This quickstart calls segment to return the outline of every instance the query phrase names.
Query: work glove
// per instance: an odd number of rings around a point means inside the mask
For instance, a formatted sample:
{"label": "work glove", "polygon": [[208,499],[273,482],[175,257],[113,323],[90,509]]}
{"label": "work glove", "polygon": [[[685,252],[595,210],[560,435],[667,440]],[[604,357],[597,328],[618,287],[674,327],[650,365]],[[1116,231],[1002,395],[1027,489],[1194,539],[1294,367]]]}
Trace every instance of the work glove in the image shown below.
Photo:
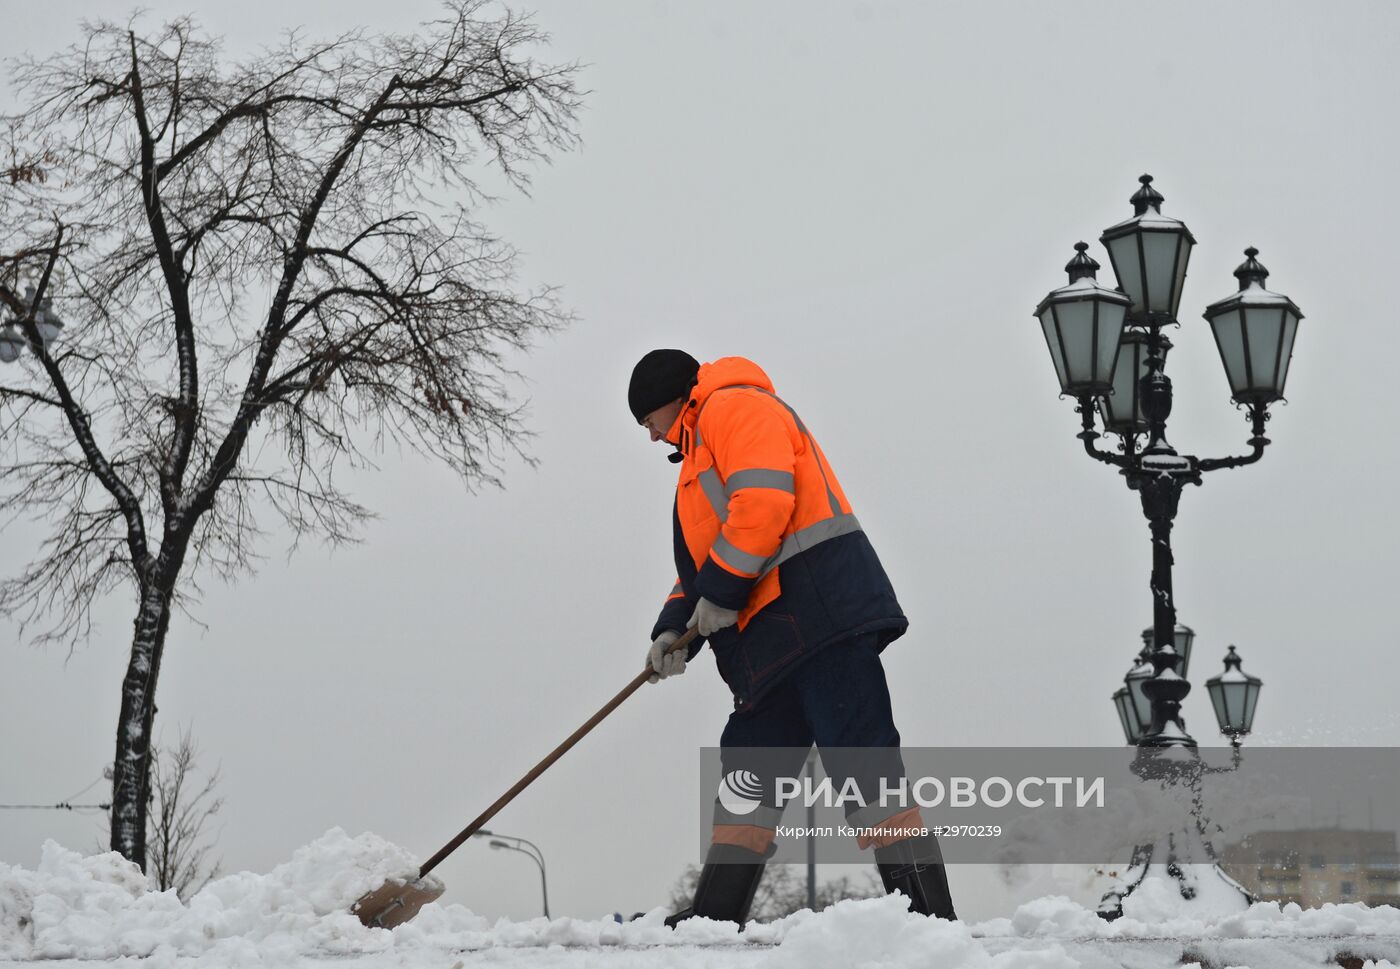
{"label": "work glove", "polygon": [[724,608],[701,596],[687,626],[697,626],[699,637],[707,637],[719,630],[735,624],[739,616],[739,611]]}
{"label": "work glove", "polygon": [[680,633],[670,630],[665,630],[658,635],[649,648],[647,655],[647,663],[654,672],[648,678],[648,683],[654,683],[669,676],[685,673],[688,649],[678,649],[666,655],[666,649],[680,637]]}

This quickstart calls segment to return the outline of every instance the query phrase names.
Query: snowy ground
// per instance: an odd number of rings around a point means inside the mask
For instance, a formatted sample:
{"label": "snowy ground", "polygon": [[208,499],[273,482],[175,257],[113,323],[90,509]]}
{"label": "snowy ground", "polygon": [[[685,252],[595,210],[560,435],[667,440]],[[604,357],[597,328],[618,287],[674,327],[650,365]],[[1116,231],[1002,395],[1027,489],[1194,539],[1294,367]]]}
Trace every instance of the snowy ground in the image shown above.
{"label": "snowy ground", "polygon": [[100,964],[145,969],[194,966],[229,969],[254,966],[425,969],[513,966],[616,969],[627,967],[826,969],[851,966],[920,969],[1094,969],[1245,966],[1261,969],[1346,965],[1393,969],[1400,960],[1400,910],[1336,904],[1311,911],[1268,903],[1228,915],[1203,915],[1183,909],[1165,882],[1149,882],[1127,899],[1124,918],[1110,924],[1066,898],[1047,897],[1022,905],[1012,916],[969,925],[944,923],[908,914],[902,896],[841,903],[820,915],[805,912],[740,933],[731,925],[694,920],[673,931],[663,927],[661,908],[627,925],[605,918],[490,922],[457,905],[429,905],[411,922],[392,931],[364,928],[347,910],[353,900],[387,876],[414,869],[414,860],[399,848],[370,835],[352,838],[334,829],[265,876],[244,872],[215,881],[184,905],[171,893],[149,892],[139,871],[113,854],[85,857],[50,842],[35,871],[0,864],[0,968],[35,964],[51,969]]}

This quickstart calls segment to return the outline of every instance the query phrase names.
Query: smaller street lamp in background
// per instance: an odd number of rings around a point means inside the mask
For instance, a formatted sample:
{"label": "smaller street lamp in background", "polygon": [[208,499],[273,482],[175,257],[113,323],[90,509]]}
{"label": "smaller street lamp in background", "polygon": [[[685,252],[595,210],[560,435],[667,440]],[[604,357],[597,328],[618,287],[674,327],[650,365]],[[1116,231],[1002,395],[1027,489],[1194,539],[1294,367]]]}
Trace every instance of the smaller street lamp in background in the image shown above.
{"label": "smaller street lamp in background", "polygon": [[24,338],[13,325],[7,324],[0,328],[0,363],[12,363],[17,360],[25,345]]}
{"label": "smaller street lamp in background", "polygon": [[476,832],[473,837],[489,838],[488,846],[494,849],[502,849],[516,851],[524,854],[536,863],[541,875],[541,880],[544,917],[550,918],[547,890],[546,868],[542,852],[534,843],[519,837],[499,834],[484,829]]}
{"label": "smaller street lamp in background", "polygon": [[[43,349],[47,352],[57,339],[64,325],[52,308],[52,300],[47,296],[35,304],[35,288],[31,286],[26,289],[25,302],[32,316],[34,326]],[[13,363],[30,344],[25,332],[24,324],[28,313],[25,317],[17,318],[0,325],[0,363]]]}

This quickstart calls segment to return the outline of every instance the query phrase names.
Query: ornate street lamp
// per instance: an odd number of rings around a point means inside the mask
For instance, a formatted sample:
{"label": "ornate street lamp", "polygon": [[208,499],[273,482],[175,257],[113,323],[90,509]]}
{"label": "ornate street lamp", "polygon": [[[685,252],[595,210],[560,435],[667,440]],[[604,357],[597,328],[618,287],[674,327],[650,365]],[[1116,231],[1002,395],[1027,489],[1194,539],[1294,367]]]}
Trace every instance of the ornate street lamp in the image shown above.
{"label": "ornate street lamp", "polygon": [[[1119,349],[1111,353],[1102,347],[1103,331],[1085,321],[1100,324],[1121,305],[1100,294],[1115,292],[1093,281],[1096,265],[1082,242],[1069,266],[1070,285],[1051,292],[1035,310],[1050,349],[1062,393],[1075,396],[1082,429],[1078,435],[1088,456],[1117,468],[1130,489],[1137,492],[1151,533],[1153,616],[1150,647],[1113,698],[1126,734],[1140,748],[1133,769],[1143,777],[1164,780],[1204,772],[1179,712],[1190,688],[1186,675],[1193,632],[1177,623],[1172,584],[1171,530],[1185,486],[1202,484],[1204,473],[1258,462],[1270,440],[1263,434],[1269,405],[1281,398],[1301,312],[1289,298],[1263,288],[1267,273],[1252,248],[1236,274],[1240,290],[1206,309],[1236,403],[1246,406],[1252,429],[1247,455],[1205,459],[1179,453],[1167,440],[1166,427],[1173,403],[1172,380],[1164,373],[1168,344],[1161,331],[1164,326],[1176,324],[1194,237],[1184,223],[1161,213],[1163,198],[1145,174],[1131,200],[1135,215],[1103,232],[1100,241],[1106,248],[1127,306]],[[1234,718],[1236,709],[1225,698],[1240,702],[1239,717],[1254,707],[1227,670],[1221,679],[1221,709]],[[1099,448],[1096,415],[1121,440],[1116,452]],[[1092,312],[1080,307],[1072,320],[1059,311],[1077,284],[1081,302],[1094,306]],[[1236,737],[1243,735],[1233,719],[1224,721]],[[1121,904],[1106,906],[1108,918],[1121,911]],[[1134,731],[1145,708],[1147,723],[1140,732]],[[1119,904],[1124,892],[1104,898]]]}
{"label": "ornate street lamp", "polygon": [[[1182,658],[1191,641],[1178,632],[1171,580],[1172,560],[1170,537],[1181,494],[1187,484],[1200,485],[1205,472],[1258,462],[1269,441],[1263,434],[1269,404],[1278,399],[1301,313],[1290,299],[1262,288],[1267,273],[1252,257],[1236,273],[1241,290],[1207,309],[1237,401],[1247,404],[1253,429],[1250,454],[1214,459],[1179,454],[1166,439],[1166,424],[1172,408],[1172,382],[1164,371],[1167,345],[1160,328],[1175,322],[1194,237],[1184,223],[1161,214],[1162,197],[1146,174],[1132,199],[1133,217],[1104,231],[1102,237],[1129,305],[1125,319],[1142,333],[1124,340],[1133,356],[1129,372],[1139,374],[1129,417],[1126,392],[1112,392],[1124,401],[1105,404],[1115,385],[1112,363],[1104,374],[1103,362],[1110,354],[1095,343],[1103,330],[1091,330],[1085,319],[1104,320],[1107,306],[1122,305],[1104,294],[1115,294],[1093,280],[1097,265],[1081,243],[1068,267],[1070,285],[1051,292],[1036,309],[1064,392],[1076,396],[1082,429],[1079,435],[1089,456],[1120,469],[1129,488],[1138,492],[1152,538],[1153,675],[1140,683],[1151,710],[1151,723],[1140,739],[1143,747],[1196,747],[1180,718],[1180,703],[1190,691]],[[1077,310],[1072,340],[1063,332],[1067,318],[1060,311],[1072,290],[1096,311]],[[1095,416],[1099,411],[1122,442],[1117,453],[1099,449]],[[1140,434],[1148,439],[1138,448]],[[1261,364],[1272,358],[1272,369]]]}
{"label": "ornate street lamp", "polygon": [[1260,679],[1242,671],[1241,660],[1234,645],[1230,645],[1224,659],[1225,671],[1207,680],[1206,686],[1221,730],[1230,740],[1233,746],[1238,748],[1242,737],[1250,733],[1262,683]]}
{"label": "ornate street lamp", "polygon": [[1075,396],[1084,394],[1101,395],[1112,391],[1114,366],[1118,356],[1123,323],[1129,300],[1121,293],[1097,284],[1095,277],[1099,264],[1086,254],[1087,244],[1079,241],[1075,247],[1077,255],[1064,267],[1069,276],[1069,283],[1049,293],[1036,309],[1063,393]]}

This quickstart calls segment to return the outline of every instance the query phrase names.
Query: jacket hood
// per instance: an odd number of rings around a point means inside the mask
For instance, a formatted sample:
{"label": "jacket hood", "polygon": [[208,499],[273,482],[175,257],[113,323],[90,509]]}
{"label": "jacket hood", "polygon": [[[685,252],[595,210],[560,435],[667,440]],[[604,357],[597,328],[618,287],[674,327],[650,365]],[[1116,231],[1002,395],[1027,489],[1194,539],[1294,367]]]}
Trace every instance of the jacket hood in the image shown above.
{"label": "jacket hood", "polygon": [[725,387],[740,385],[750,385],[759,387],[771,393],[774,389],[768,375],[755,363],[743,357],[724,357],[710,363],[702,364],[698,372],[696,385],[692,390],[690,399],[694,401],[696,409],[703,406],[708,397],[715,391]]}
{"label": "jacket hood", "polygon": [[725,387],[738,386],[755,386],[772,393],[775,389],[767,374],[754,362],[745,358],[735,356],[722,358],[701,365],[698,371],[696,385],[692,388],[689,400],[666,435],[667,440],[680,447],[683,427],[692,430],[700,410],[712,393]]}

